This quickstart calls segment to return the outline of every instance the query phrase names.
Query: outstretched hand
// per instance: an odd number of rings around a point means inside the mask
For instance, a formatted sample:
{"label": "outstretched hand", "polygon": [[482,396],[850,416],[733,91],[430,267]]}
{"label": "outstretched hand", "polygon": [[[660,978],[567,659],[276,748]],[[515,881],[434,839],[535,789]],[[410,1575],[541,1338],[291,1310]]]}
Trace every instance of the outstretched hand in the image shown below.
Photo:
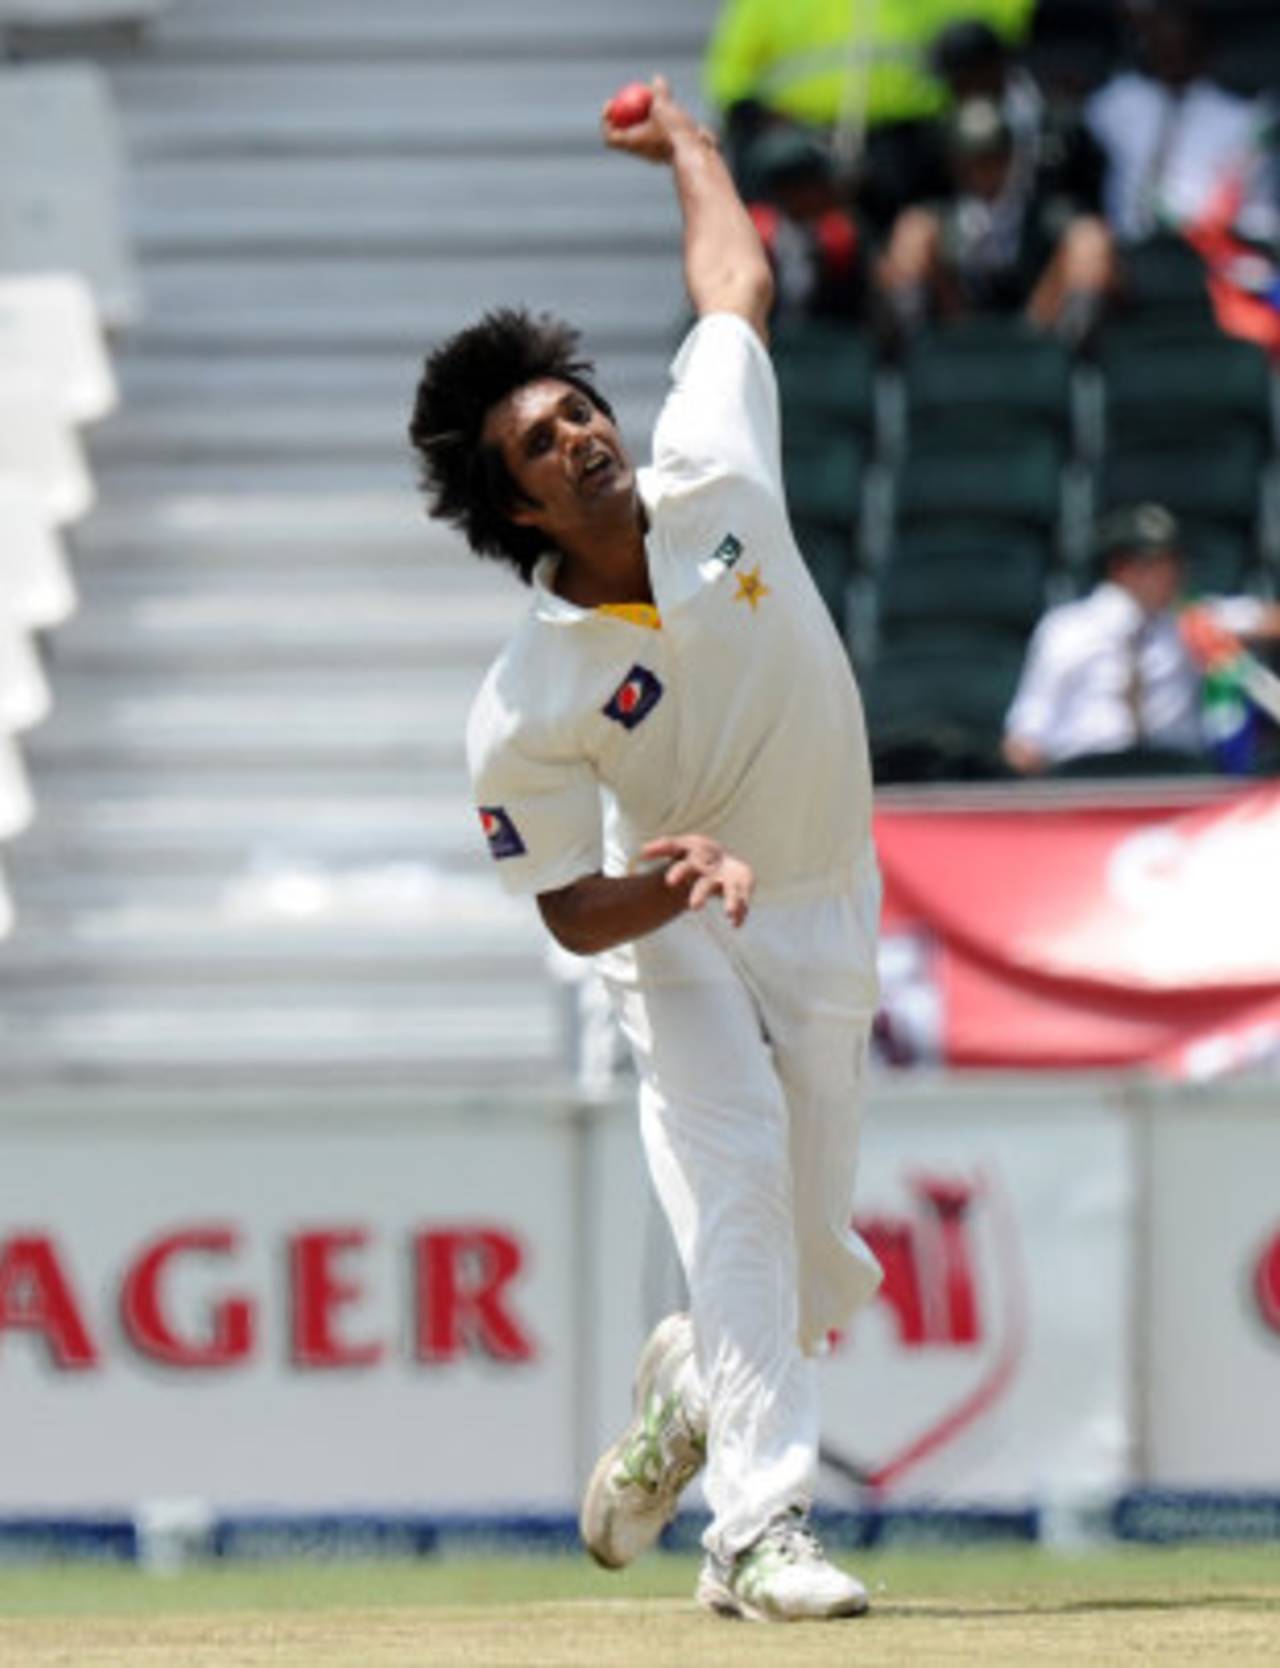
{"label": "outstretched hand", "polygon": [[657,839],[646,844],[640,854],[643,860],[671,859],[664,876],[666,884],[673,889],[688,888],[686,905],[689,910],[700,911],[714,895],[721,896],[727,920],[735,927],[740,927],[746,920],[755,883],[754,874],[749,864],[733,855],[717,842],[705,836],[692,834]]}
{"label": "outstretched hand", "polygon": [[685,134],[715,144],[714,136],[694,120],[672,96],[666,77],[654,76],[651,84],[653,99],[649,114],[642,121],[623,127],[615,126],[609,119],[607,104],[602,111],[601,128],[604,142],[610,148],[625,152],[657,164],[670,164],[676,139]]}
{"label": "outstretched hand", "polygon": [[1182,611],[1178,619],[1179,632],[1184,646],[1193,659],[1202,669],[1209,670],[1234,659],[1241,653],[1243,646],[1238,637],[1218,623],[1210,609],[1202,606],[1192,606]]}

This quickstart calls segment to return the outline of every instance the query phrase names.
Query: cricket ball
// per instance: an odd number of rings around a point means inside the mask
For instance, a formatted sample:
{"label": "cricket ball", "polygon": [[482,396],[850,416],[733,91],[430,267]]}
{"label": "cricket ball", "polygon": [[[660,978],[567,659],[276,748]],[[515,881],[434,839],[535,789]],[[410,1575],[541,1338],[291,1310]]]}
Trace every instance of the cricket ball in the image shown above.
{"label": "cricket ball", "polygon": [[632,82],[617,91],[606,107],[606,118],[614,128],[628,128],[643,122],[650,113],[653,95],[651,87],[643,82]]}

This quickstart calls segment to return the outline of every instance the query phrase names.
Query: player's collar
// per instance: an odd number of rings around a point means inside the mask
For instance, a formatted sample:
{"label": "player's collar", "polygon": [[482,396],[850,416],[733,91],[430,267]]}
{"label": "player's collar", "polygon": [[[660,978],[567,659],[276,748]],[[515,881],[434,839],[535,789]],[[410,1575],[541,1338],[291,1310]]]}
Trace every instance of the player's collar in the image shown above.
{"label": "player's collar", "polygon": [[[558,594],[554,589],[555,575],[560,559],[558,551],[548,550],[537,562],[530,577],[533,593],[532,610],[535,618],[554,624],[572,624],[602,617],[599,611],[574,604]],[[652,526],[652,507],[656,498],[657,486],[655,473],[647,468],[637,471],[637,484],[648,524]]]}
{"label": "player's collar", "polygon": [[574,624],[591,618],[593,611],[579,606],[558,595],[554,589],[554,581],[560,558],[557,552],[549,551],[538,560],[532,575],[533,601],[533,613],[538,619],[555,624]]}

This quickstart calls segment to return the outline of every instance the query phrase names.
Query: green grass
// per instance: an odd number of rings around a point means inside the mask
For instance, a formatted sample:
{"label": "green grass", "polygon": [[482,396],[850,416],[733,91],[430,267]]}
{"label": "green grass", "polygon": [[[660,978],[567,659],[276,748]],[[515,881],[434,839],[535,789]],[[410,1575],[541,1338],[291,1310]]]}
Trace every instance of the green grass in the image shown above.
{"label": "green grass", "polygon": [[[235,1611],[309,1611],[356,1606],[364,1608],[524,1604],[541,1601],[685,1598],[691,1593],[697,1572],[696,1558],[652,1556],[623,1572],[601,1572],[584,1557],[531,1555],[527,1557],[445,1557],[408,1562],[197,1565],[172,1576],[146,1574],[132,1566],[76,1564],[0,1569],[0,1616],[147,1615]],[[1244,1585],[1271,1588],[1280,1607],[1280,1547],[1251,1548],[1110,1549],[1079,1555],[1053,1555],[1031,1548],[872,1553],[838,1558],[856,1569],[876,1598],[935,1599],[960,1597],[977,1589],[990,1598],[1052,1604],[1082,1593],[1119,1601],[1128,1591],[1148,1601],[1153,1594],[1210,1596]]]}
{"label": "green grass", "polygon": [[77,1565],[0,1569],[0,1668],[379,1668],[651,1668],[794,1667],[931,1668],[932,1663],[1014,1668],[1040,1663],[1160,1663],[1162,1668],[1275,1668],[1280,1662],[1280,1548],[1105,1552],[1056,1557],[1033,1549],[882,1553],[850,1560],[873,1591],[873,1613],[866,1621],[784,1629],[735,1626],[700,1615],[689,1602],[697,1564],[689,1558],[649,1557],[629,1571],[611,1576],[574,1557],[448,1558],[405,1564],[233,1565],[195,1568],[167,1578],[124,1568]]}

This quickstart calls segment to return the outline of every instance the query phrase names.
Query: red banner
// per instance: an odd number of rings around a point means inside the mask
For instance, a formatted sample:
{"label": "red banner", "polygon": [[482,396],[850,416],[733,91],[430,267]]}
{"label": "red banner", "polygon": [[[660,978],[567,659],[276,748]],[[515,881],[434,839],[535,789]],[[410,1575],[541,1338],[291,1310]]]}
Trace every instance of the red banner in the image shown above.
{"label": "red banner", "polygon": [[1195,805],[1093,803],[1052,806],[1003,797],[996,808],[885,808],[877,816],[877,838],[886,888],[884,925],[885,1023],[890,1047],[906,1058],[930,1053],[953,1066],[1068,1069],[1150,1065],[1177,1076],[1203,1077],[1280,1057],[1280,784],[1268,784]]}

